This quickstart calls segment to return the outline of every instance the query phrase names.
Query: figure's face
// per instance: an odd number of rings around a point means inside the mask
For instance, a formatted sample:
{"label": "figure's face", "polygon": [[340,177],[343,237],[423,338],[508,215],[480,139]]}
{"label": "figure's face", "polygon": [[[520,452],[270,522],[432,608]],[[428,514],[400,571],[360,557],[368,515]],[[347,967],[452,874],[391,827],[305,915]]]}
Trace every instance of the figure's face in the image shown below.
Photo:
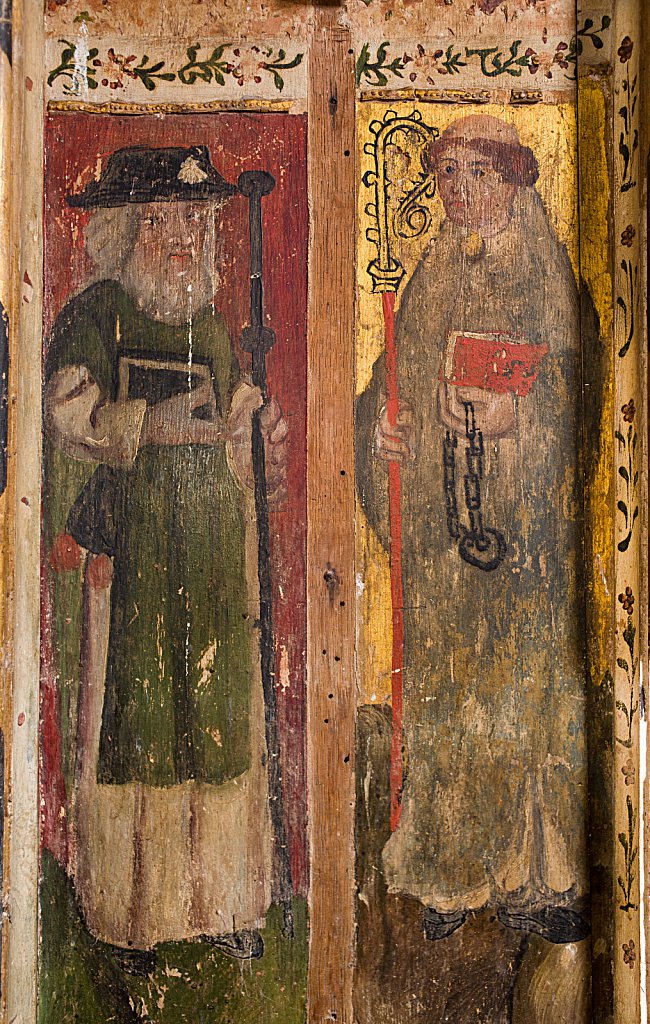
{"label": "figure's face", "polygon": [[488,236],[502,230],[508,223],[512,215],[512,203],[518,186],[504,182],[500,174],[495,170],[491,158],[466,146],[450,146],[440,157],[436,166],[439,193],[448,219],[453,223]]}
{"label": "figure's face", "polygon": [[162,283],[174,287],[180,279],[186,279],[190,283],[204,259],[204,247],[209,211],[205,203],[178,202],[142,204],[139,210],[139,222],[134,245],[134,253],[144,273],[149,273]]}

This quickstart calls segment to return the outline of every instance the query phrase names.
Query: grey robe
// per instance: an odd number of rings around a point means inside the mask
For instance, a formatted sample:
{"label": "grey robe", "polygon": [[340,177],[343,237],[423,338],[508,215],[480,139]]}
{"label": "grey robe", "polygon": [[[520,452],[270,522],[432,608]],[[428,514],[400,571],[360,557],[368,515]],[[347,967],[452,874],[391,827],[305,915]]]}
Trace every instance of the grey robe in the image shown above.
{"label": "grey robe", "polygon": [[[509,227],[487,242],[480,258],[467,256],[465,232],[446,221],[419,263],[403,295],[397,326],[400,396],[413,404],[417,426],[417,457],[402,470],[403,562],[405,617],[404,725],[406,766],[401,823],[384,850],[384,869],[391,889],[412,895],[441,912],[495,905],[532,906],[573,902],[586,888],[585,640],[581,562],[580,389],[580,332],[578,292],[567,252],[555,237],[539,197],[533,189],[521,188]],[[485,523],[504,533],[507,557],[496,570],[486,573],[462,560],[447,527],[443,465],[445,428],[439,417],[436,394],[447,337],[451,331],[515,332],[550,349],[529,395],[516,399],[516,426],[512,436],[486,441],[482,501]],[[357,406],[357,482],[363,507],[380,540],[388,547],[387,468],[372,452],[375,423],[385,401],[384,362],[381,357]],[[465,438],[459,434],[456,452],[456,493],[461,521],[469,522],[464,502]]]}

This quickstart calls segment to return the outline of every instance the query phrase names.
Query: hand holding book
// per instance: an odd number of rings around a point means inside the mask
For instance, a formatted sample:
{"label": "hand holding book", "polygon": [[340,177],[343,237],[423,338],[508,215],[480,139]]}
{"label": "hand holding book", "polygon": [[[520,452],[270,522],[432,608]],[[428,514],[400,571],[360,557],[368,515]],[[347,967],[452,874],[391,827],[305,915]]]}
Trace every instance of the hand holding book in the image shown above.
{"label": "hand holding book", "polygon": [[[144,417],[140,439],[140,447],[148,445],[216,444],[225,441],[226,437],[221,419],[217,415],[214,399],[214,394],[209,380],[202,383],[192,391],[174,395],[148,406]],[[204,415],[198,418],[195,414],[198,409],[204,410],[211,409],[212,416],[206,419]]]}
{"label": "hand holding book", "polygon": [[446,381],[441,381],[438,386],[438,409],[440,418],[446,427],[458,434],[465,435],[466,427],[466,418],[465,403],[471,402],[474,407],[476,422],[485,437],[494,438],[503,437],[513,433],[515,425],[515,411],[514,396],[510,393],[499,393],[476,387],[457,387]]}
{"label": "hand holding book", "polygon": [[503,437],[513,432],[515,424],[515,397],[524,397],[529,394],[537,377],[541,363],[549,350],[548,344],[532,344],[520,337],[500,332],[481,333],[453,331],[449,336],[444,362],[444,375],[438,386],[438,407],[441,420],[449,429],[464,435],[466,423],[466,403],[472,402],[477,424],[485,437]]}

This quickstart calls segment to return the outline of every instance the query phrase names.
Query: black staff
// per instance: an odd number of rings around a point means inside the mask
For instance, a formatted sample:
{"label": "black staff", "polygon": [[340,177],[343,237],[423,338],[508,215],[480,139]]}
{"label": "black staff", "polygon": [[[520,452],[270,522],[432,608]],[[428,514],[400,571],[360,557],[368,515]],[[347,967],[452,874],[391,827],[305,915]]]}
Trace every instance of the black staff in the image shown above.
{"label": "black staff", "polygon": [[265,452],[261,415],[268,402],[266,356],[276,341],[274,330],[263,325],[262,238],[261,198],[272,191],[276,181],[268,172],[250,171],[241,174],[238,180],[238,189],[249,201],[250,267],[250,325],[243,328],[241,340],[242,349],[252,354],[252,383],[261,391],[263,406],[254,412],[252,424],[252,458],[258,541],[258,568],[260,607],[260,637],[261,671],[265,705],[265,728],[268,764],[270,814],[274,837],[273,857],[274,901],[283,905],[285,935],[293,936],[293,922],[291,902],[292,888],[289,854],[284,821],[281,765],[277,726],[277,705],[275,685],[275,646],[273,629],[269,515],[265,463]]}

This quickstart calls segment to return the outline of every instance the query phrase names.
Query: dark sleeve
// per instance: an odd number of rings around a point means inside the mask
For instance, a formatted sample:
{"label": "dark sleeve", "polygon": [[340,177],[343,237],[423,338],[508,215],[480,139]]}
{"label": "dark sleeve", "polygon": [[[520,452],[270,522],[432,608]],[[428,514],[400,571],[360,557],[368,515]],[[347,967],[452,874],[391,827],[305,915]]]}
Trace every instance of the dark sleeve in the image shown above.
{"label": "dark sleeve", "polygon": [[75,365],[84,366],[88,369],[104,395],[112,395],[114,383],[114,352],[108,338],[109,333],[101,326],[107,318],[112,318],[113,310],[110,282],[101,282],[70,300],[58,316],[51,332],[48,342],[44,376],[46,383],[54,373],[66,366]]}
{"label": "dark sleeve", "polygon": [[66,530],[77,542],[80,546],[96,554],[105,554],[112,557],[116,554],[118,537],[118,523],[123,512],[124,488],[127,482],[123,471],[102,464],[94,472],[70,509],[66,523]]}

